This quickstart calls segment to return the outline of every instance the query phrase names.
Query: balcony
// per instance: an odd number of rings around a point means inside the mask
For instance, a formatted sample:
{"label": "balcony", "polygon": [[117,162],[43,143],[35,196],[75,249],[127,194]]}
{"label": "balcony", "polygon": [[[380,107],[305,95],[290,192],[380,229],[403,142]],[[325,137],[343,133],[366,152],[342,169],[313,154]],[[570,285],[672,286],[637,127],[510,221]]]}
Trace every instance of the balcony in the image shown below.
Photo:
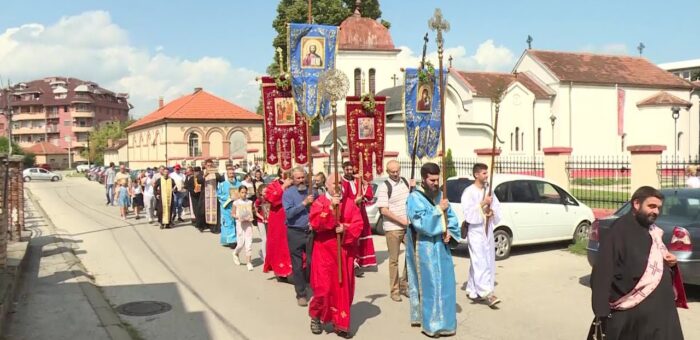
{"label": "balcony", "polygon": [[12,134],[16,135],[25,134],[43,134],[47,133],[45,127],[38,128],[26,127],[23,127],[19,128],[13,128],[12,130]]}
{"label": "balcony", "polygon": [[92,132],[94,129],[94,127],[92,126],[73,126],[71,130],[75,133],[88,132]]}
{"label": "balcony", "polygon": [[74,118],[93,118],[96,116],[95,115],[94,111],[71,111],[71,117]]}
{"label": "balcony", "polygon": [[71,148],[86,148],[88,144],[88,142],[86,141],[80,142],[82,141],[72,141],[71,144]]}
{"label": "balcony", "polygon": [[57,125],[47,125],[46,128],[46,133],[59,133],[59,129]]}
{"label": "balcony", "polygon": [[42,112],[37,112],[39,113],[17,113],[13,114],[12,119],[14,121],[35,120],[44,120],[46,119],[46,115]]}

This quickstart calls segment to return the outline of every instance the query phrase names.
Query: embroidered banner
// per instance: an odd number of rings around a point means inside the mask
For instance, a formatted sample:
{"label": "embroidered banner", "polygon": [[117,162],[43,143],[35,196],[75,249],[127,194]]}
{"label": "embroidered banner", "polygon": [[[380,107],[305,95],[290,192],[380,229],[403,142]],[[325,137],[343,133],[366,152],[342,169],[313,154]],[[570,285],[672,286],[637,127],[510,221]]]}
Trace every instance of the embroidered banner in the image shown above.
{"label": "embroidered banner", "polygon": [[374,112],[369,112],[363,108],[360,97],[351,96],[346,98],[346,115],[347,139],[349,147],[349,159],[355,166],[359,168],[360,160],[362,156],[362,173],[365,180],[372,181],[374,168],[379,175],[383,172],[383,162],[385,143],[385,111],[386,97],[375,97],[376,108]]}
{"label": "embroidered banner", "polygon": [[285,170],[291,169],[294,161],[298,164],[307,164],[310,155],[307,154],[307,126],[305,118],[294,110],[294,102],[290,90],[284,90],[278,89],[274,77],[263,77],[262,82],[263,104],[264,104],[265,152],[266,162],[271,165],[278,165]]}
{"label": "embroidered banner", "polygon": [[318,93],[318,80],[321,73],[326,70],[335,68],[335,58],[337,47],[337,39],[338,27],[332,26],[305,24],[288,24],[288,54],[289,68],[292,79],[292,91],[297,111],[308,117],[315,117],[318,113],[323,119],[330,113],[330,104],[328,100],[323,100]]}
{"label": "embroidered banner", "polygon": [[[424,83],[420,83],[418,75],[418,70],[414,68],[410,68],[405,70],[405,99],[404,97],[406,131],[408,150],[408,155],[412,157],[417,131],[418,135],[418,144],[416,150],[416,157],[420,159],[425,157],[432,158],[437,156],[437,152],[440,140],[441,119],[440,108],[440,96],[438,83],[439,75],[439,70],[435,70],[435,74],[432,82]],[[447,77],[447,73],[445,70],[444,74],[445,80]]]}

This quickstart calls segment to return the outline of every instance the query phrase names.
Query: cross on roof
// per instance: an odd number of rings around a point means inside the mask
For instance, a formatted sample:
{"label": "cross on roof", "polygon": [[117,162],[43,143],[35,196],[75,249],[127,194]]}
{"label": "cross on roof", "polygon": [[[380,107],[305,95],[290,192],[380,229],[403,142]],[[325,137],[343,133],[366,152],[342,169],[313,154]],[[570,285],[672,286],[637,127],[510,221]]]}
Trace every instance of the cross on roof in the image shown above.
{"label": "cross on roof", "polygon": [[393,85],[395,88],[397,80],[399,79],[397,75],[396,74],[392,74],[394,75],[390,78],[393,80]]}
{"label": "cross on roof", "polygon": [[531,49],[532,47],[531,45],[534,40],[531,35],[528,35],[526,42],[528,45],[528,49]]}

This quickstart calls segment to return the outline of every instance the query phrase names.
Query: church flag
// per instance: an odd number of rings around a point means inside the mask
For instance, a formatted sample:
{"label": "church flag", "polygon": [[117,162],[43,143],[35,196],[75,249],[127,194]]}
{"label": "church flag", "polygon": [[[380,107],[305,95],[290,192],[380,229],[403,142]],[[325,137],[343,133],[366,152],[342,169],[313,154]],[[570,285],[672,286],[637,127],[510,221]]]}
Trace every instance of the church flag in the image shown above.
{"label": "church flag", "polygon": [[319,114],[323,119],[330,113],[330,103],[319,96],[318,85],[319,76],[323,71],[335,68],[335,60],[337,44],[338,27],[312,24],[288,24],[288,57],[291,80],[292,92],[297,110],[307,117],[312,118]]}
{"label": "church flag", "polygon": [[[419,160],[425,157],[432,158],[436,157],[440,140],[441,119],[440,106],[440,95],[438,82],[439,76],[439,70],[435,70],[433,77],[427,77],[425,81],[420,81],[418,69],[408,67],[405,71],[404,101],[405,121],[408,150],[408,155],[413,155],[415,137],[416,131],[418,134],[418,144],[416,148],[416,156]],[[444,73],[445,83],[447,78],[447,73],[446,70]]]}
{"label": "church flag", "polygon": [[264,111],[265,153],[266,162],[271,165],[278,165],[284,170],[291,169],[294,161],[298,164],[307,164],[309,157],[307,147],[307,120],[294,110],[294,101],[289,88],[279,88],[274,77],[262,77],[262,87]]}
{"label": "church flag", "polygon": [[349,149],[349,159],[351,163],[359,168],[360,163],[359,161],[362,156],[362,169],[359,169],[365,180],[371,181],[373,177],[373,169],[376,169],[376,174],[381,174],[383,171],[383,161],[385,145],[385,113],[386,97],[374,97],[375,106],[373,111],[364,107],[361,97],[350,96],[346,98],[346,116],[347,138]]}

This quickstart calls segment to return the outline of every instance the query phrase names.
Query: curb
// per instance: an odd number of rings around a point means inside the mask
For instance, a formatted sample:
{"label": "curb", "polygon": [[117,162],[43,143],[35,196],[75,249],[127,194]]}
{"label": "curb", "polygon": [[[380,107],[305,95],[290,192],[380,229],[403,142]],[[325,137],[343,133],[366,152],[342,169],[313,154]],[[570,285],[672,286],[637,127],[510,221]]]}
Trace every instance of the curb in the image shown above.
{"label": "curb", "polygon": [[[93,280],[87,278],[83,275],[81,275],[79,270],[72,270],[71,273],[81,289],[99,320],[101,324],[112,340],[133,340],[125,328],[124,324]],[[30,190],[25,190],[28,196],[33,205],[34,209],[44,218],[48,228],[55,234],[56,228],[52,221],[48,216],[39,203],[34,197]],[[86,273],[88,272],[78,257],[71,251],[62,253],[65,262],[71,264]],[[67,249],[72,249],[72,245],[70,245],[53,237],[54,241]],[[65,238],[71,238],[66,235]]]}

